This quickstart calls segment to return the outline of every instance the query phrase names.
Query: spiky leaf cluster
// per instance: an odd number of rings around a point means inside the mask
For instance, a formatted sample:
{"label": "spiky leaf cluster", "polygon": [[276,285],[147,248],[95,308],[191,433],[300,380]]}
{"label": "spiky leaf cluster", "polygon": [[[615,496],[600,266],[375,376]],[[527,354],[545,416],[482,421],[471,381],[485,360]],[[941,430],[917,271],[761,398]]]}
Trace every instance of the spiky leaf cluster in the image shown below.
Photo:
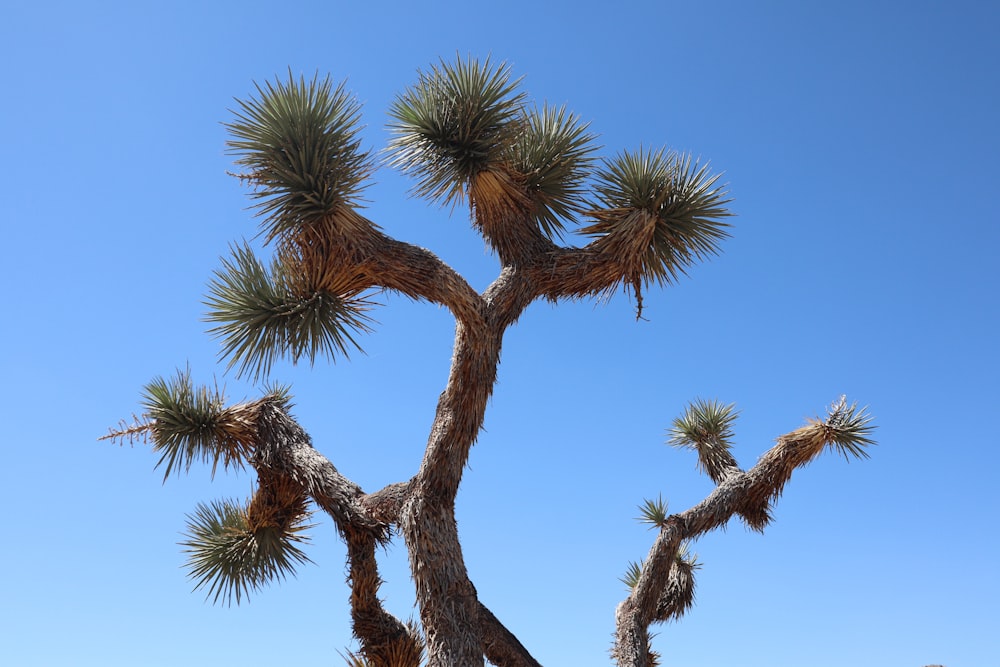
{"label": "spiky leaf cluster", "polygon": [[649,499],[645,499],[643,504],[639,506],[640,512],[639,521],[650,525],[650,527],[660,528],[664,527],[668,514],[668,503],[659,495],[656,500]]}
{"label": "spiky leaf cluster", "polygon": [[143,389],[142,403],[153,445],[153,450],[161,454],[157,467],[164,467],[164,479],[181,470],[187,472],[194,461],[211,462],[213,475],[220,460],[225,467],[235,466],[241,467],[251,445],[252,427],[241,411],[225,408],[223,394],[218,388],[210,389],[206,386],[194,387],[189,370],[178,371],[175,377],[167,379],[158,376]]}
{"label": "spiky leaf cluster", "polygon": [[325,218],[339,209],[358,206],[363,185],[375,165],[368,151],[362,150],[360,139],[360,104],[345,91],[343,84],[334,86],[330,78],[296,79],[290,73],[287,81],[257,85],[257,96],[246,100],[237,100],[238,110],[234,111],[235,120],[225,125],[232,137],[227,143],[230,152],[237,156],[236,163],[247,170],[239,175],[253,186],[259,214],[264,218],[262,227],[269,240],[283,233]]}
{"label": "spiky leaf cluster", "polygon": [[478,173],[499,162],[519,130],[519,119],[524,96],[516,91],[520,81],[512,79],[507,64],[493,65],[488,59],[481,63],[477,59],[459,57],[454,64],[442,62],[427,72],[421,72],[417,83],[398,96],[390,107],[390,129],[394,136],[389,143],[390,163],[416,178],[415,194],[452,205],[465,201],[467,185]]}
{"label": "spiky leaf cluster", "polygon": [[234,248],[234,258],[224,261],[209,286],[207,321],[218,324],[209,331],[222,340],[222,356],[230,358],[229,367],[238,366],[238,374],[266,375],[274,361],[283,356],[295,362],[307,357],[312,364],[319,355],[332,359],[337,355],[347,356],[351,348],[359,348],[352,334],[370,330],[365,312],[371,304],[355,294],[338,294],[317,286],[302,285],[302,277],[293,273],[295,268],[276,260],[268,270],[246,245]]}
{"label": "spiky leaf cluster", "polygon": [[851,458],[870,458],[867,447],[876,444],[870,436],[875,428],[866,408],[858,408],[856,403],[847,404],[846,396],[841,396],[829,409],[827,418],[823,423],[813,419],[813,423],[822,424],[825,438],[830,446],[834,447],[847,461]]}
{"label": "spiky leaf cluster", "polygon": [[721,175],[710,173],[707,165],[700,165],[688,155],[660,150],[654,152],[640,148],[637,152],[624,152],[606,162],[596,173],[595,192],[600,208],[588,214],[597,222],[580,231],[585,234],[605,238],[607,243],[633,259],[628,278],[632,282],[663,284],[672,283],[697,261],[718,253],[720,242],[729,236],[725,219],[731,215],[725,205],[729,203],[724,187],[716,185]]}
{"label": "spiky leaf cluster", "polygon": [[739,414],[734,404],[726,405],[714,400],[710,401],[699,399],[689,404],[682,415],[674,419],[668,443],[673,446],[693,449],[697,452],[699,469],[707,474],[715,483],[720,483],[727,474],[738,470],[738,465],[731,452],[733,433],[732,426]]}
{"label": "spiky leaf cluster", "polygon": [[198,505],[193,515],[189,515],[185,536],[189,538],[181,543],[188,555],[189,576],[196,581],[195,589],[207,588],[207,594],[214,602],[223,601],[230,605],[234,598],[237,604],[252,591],[258,590],[270,582],[282,580],[295,572],[295,567],[311,561],[297,545],[309,541],[303,532],[306,528],[301,522],[285,526],[270,524],[253,527],[246,508],[230,500],[222,500]]}
{"label": "spiky leaf cluster", "polygon": [[510,150],[509,164],[522,178],[532,205],[532,211],[536,222],[545,234],[551,237],[559,235],[563,229],[563,220],[569,219],[582,208],[586,197],[585,179],[589,176],[593,158],[595,136],[588,132],[588,124],[580,121],[579,117],[567,111],[565,107],[556,108],[544,106],[527,112],[521,130]]}

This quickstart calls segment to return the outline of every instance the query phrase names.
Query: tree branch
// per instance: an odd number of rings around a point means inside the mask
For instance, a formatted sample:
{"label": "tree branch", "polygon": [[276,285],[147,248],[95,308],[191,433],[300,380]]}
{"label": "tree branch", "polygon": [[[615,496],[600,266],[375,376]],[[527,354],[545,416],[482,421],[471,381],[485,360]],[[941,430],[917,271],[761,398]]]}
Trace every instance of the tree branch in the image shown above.
{"label": "tree branch", "polygon": [[389,526],[370,515],[358,501],[364,494],[360,487],[343,476],[329,460],[313,448],[310,437],[290,415],[282,402],[272,399],[264,399],[258,403],[257,432],[257,445],[250,462],[256,469],[286,475],[302,486],[306,494],[334,519],[342,535],[349,529],[362,529],[370,532],[380,540],[387,539]]}
{"label": "tree branch", "polygon": [[478,599],[464,563],[455,520],[454,503],[468,456],[482,426],[486,407],[495,384],[503,333],[532,300],[532,289],[523,274],[507,266],[483,296],[483,324],[478,326],[460,320],[457,325],[454,350],[447,385],[440,397],[420,470],[412,482],[412,493],[403,506],[400,528],[407,545],[432,667],[442,667],[458,664],[469,667],[482,663],[483,650],[480,629]]}
{"label": "tree branch", "polygon": [[479,619],[485,656],[494,665],[498,667],[542,667],[520,642],[493,614],[486,606],[479,602]]}
{"label": "tree branch", "polygon": [[613,654],[621,667],[646,667],[649,641],[648,626],[658,620],[663,607],[663,596],[670,583],[671,571],[676,565],[677,555],[682,543],[724,525],[735,514],[751,515],[770,505],[780,494],[795,469],[805,465],[816,457],[828,446],[864,456],[862,447],[873,442],[866,437],[871,430],[863,410],[859,413],[843,399],[832,406],[828,419],[823,422],[817,420],[779,438],[777,444],[762,456],[759,462],[746,472],[728,475],[704,500],[688,510],[667,518],[645,561],[638,581],[630,594],[616,609],[617,632]]}
{"label": "tree branch", "polygon": [[480,297],[464,278],[430,251],[389,237],[372,228],[370,232],[374,240],[371,253],[365,259],[364,268],[375,285],[404,294],[415,299],[421,299],[446,306],[459,322],[464,322],[470,326],[477,326],[482,324],[482,305]]}
{"label": "tree branch", "polygon": [[376,520],[386,524],[398,524],[401,510],[411,491],[412,481],[391,484],[378,491],[362,496],[359,502],[364,511]]}
{"label": "tree branch", "polygon": [[630,259],[608,248],[598,239],[581,248],[565,247],[554,247],[546,253],[536,256],[536,261],[527,267],[530,277],[537,287],[539,295],[553,301],[565,298],[579,298],[587,296],[600,296],[614,291],[617,286],[625,283]]}
{"label": "tree branch", "polygon": [[312,447],[310,437],[289,414],[283,402],[275,399],[265,399],[257,403],[257,445],[250,461],[262,479],[279,477],[292,480],[325,511],[332,517],[348,548],[348,579],[351,590],[351,611],[353,632],[360,641],[362,653],[375,665],[390,665],[402,667],[419,667],[423,653],[423,645],[419,635],[385,610],[377,594],[381,584],[375,552],[376,545],[388,540],[389,527],[398,517],[399,507],[408,487],[406,483],[392,485],[375,494],[365,495],[360,487],[341,475],[330,461]]}
{"label": "tree branch", "polygon": [[385,610],[378,596],[378,590],[382,582],[379,574],[375,552],[376,540],[367,532],[350,528],[345,534],[348,550],[348,580],[351,591],[350,601],[353,632],[361,644],[361,652],[372,665],[383,665],[387,667],[420,667],[423,653],[423,642],[417,633]]}

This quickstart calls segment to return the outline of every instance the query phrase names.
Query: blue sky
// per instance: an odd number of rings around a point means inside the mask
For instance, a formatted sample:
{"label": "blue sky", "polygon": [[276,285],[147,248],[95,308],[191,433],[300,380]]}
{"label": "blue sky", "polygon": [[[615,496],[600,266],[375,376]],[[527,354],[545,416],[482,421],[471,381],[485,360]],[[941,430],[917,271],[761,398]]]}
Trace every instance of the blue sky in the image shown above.
{"label": "blue sky", "polygon": [[[258,81],[316,71],[344,80],[364,105],[366,145],[383,147],[388,103],[425,67],[458,53],[507,61],[535,100],[567,105],[592,124],[607,155],[645,145],[690,151],[726,173],[738,218],[723,253],[670,289],[649,291],[640,323],[629,299],[533,305],[507,336],[496,392],[457,501],[467,563],[482,599],[545,665],[606,665],[626,565],[645,556],[654,536],[633,519],[642,500],[661,494],[679,512],[711,490],[689,454],[664,446],[666,428],[689,400],[704,396],[739,405],[736,457],[747,467],[779,437],[845,393],[876,415],[878,445],[867,462],[824,456],[792,478],[766,535],[749,534],[739,524],[700,540],[697,605],[684,621],[661,627],[655,644],[669,665],[984,666],[1000,661],[996,469],[1000,459],[992,424],[1000,399],[997,184],[1000,11],[985,2],[653,2],[363,3],[199,3],[7,3],[0,29],[4,82],[0,268],[8,296],[0,342],[5,458],[0,477],[7,546],[0,553],[0,663],[12,665],[341,664],[336,652],[350,647],[343,549],[327,520],[313,530],[312,565],[239,607],[212,607],[185,577],[178,539],[197,502],[247,495],[252,479],[200,470],[162,485],[149,448],[111,445],[96,439],[135,410],[142,385],[189,363],[197,380],[223,382],[233,400],[259,395],[259,388],[226,374],[202,319],[205,286],[231,242],[254,236],[256,226],[224,150],[226,111]],[[363,355],[313,368],[277,365],[271,377],[292,384],[297,416],[335,466],[370,491],[415,472],[450,358],[453,323],[445,310],[386,295]],[[368,191],[367,215],[395,237],[430,248],[482,289],[498,269],[463,217],[407,197],[408,181],[383,168]],[[384,597],[398,615],[415,614],[403,547],[395,544],[383,558]]]}

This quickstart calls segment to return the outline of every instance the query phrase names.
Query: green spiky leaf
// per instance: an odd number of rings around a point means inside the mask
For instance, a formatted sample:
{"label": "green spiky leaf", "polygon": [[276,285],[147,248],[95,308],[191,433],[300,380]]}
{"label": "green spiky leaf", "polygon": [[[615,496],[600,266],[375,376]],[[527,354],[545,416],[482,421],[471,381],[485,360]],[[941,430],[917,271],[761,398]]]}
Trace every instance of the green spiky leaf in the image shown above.
{"label": "green spiky leaf", "polygon": [[627,279],[633,282],[664,284],[673,282],[695,263],[718,253],[720,242],[729,236],[725,219],[731,215],[726,206],[729,202],[725,188],[717,185],[720,175],[711,175],[707,165],[700,165],[689,156],[661,150],[654,152],[640,149],[637,153],[625,152],[606,162],[596,175],[598,181],[595,190],[601,208],[588,214],[597,221],[580,232],[593,236],[608,237],[620,251],[629,255],[621,259],[631,268]]}
{"label": "green spiky leaf", "polygon": [[639,562],[630,561],[624,575],[618,579],[630,589],[634,589],[638,583],[642,573],[642,566]]}
{"label": "green spiky leaf", "polygon": [[870,437],[876,427],[872,423],[872,418],[867,411],[867,407],[859,409],[856,403],[847,404],[846,396],[841,396],[829,409],[827,418],[823,424],[828,444],[837,450],[848,462],[851,457],[858,458],[870,458],[867,448],[877,443]]}
{"label": "green spiky leaf", "polygon": [[697,453],[699,469],[706,473],[717,483],[721,482],[727,473],[738,469],[738,465],[731,452],[733,435],[732,426],[738,416],[738,412],[733,404],[726,405],[714,400],[708,401],[698,399],[687,406],[685,412],[674,420],[668,442],[672,446],[694,449]]}
{"label": "green spiky leaf", "polygon": [[415,194],[451,206],[465,200],[467,184],[477,173],[501,160],[518,129],[523,97],[517,90],[520,80],[512,80],[507,64],[493,65],[488,59],[481,63],[477,59],[459,57],[453,65],[443,62],[428,72],[419,72],[418,82],[398,96],[389,109],[390,130],[394,135],[389,144],[390,163],[416,178]]}
{"label": "green spiky leaf", "polygon": [[223,601],[230,605],[234,599],[237,604],[252,591],[258,590],[270,582],[282,580],[295,573],[295,566],[312,562],[297,545],[309,541],[303,532],[308,526],[298,524],[284,530],[271,525],[250,531],[246,508],[228,499],[198,505],[193,515],[189,515],[185,535],[188,539],[181,543],[188,555],[189,576],[196,581],[195,590],[207,588],[207,595],[215,602]]}
{"label": "green spiky leaf", "polygon": [[295,362],[307,357],[312,364],[320,355],[334,360],[336,355],[348,356],[350,349],[360,349],[352,334],[370,332],[369,321],[365,313],[371,303],[359,298],[334,294],[320,289],[303,292],[293,287],[287,268],[279,262],[274,262],[269,272],[256,258],[247,246],[235,247],[233,260],[223,260],[223,266],[209,286],[210,294],[205,304],[210,308],[205,320],[218,324],[209,331],[223,341],[222,357],[230,357],[229,367],[239,365],[239,375],[248,373],[258,377],[267,375],[273,362],[283,356]]}
{"label": "green spiky leaf", "polygon": [[236,164],[247,170],[239,176],[253,186],[259,214],[264,218],[262,226],[268,241],[288,231],[324,218],[339,207],[359,206],[361,191],[375,164],[368,151],[362,150],[358,136],[361,129],[360,106],[345,90],[342,83],[334,87],[330,78],[295,79],[289,71],[288,81],[257,85],[257,97],[237,101],[239,109],[234,111],[235,121],[225,124],[232,138],[227,143],[230,153],[237,155]]}
{"label": "green spiky leaf", "polygon": [[668,514],[668,503],[658,496],[656,500],[646,499],[643,504],[639,506],[640,514],[639,521],[650,524],[651,527],[664,528]]}
{"label": "green spiky leaf", "polygon": [[225,407],[222,393],[218,388],[194,387],[189,369],[178,371],[175,377],[167,379],[160,377],[153,379],[143,390],[142,402],[145,416],[149,421],[154,451],[161,454],[157,467],[164,466],[164,480],[181,470],[187,472],[194,461],[211,462],[213,476],[220,459],[226,467],[233,466],[241,467],[245,447],[234,436],[230,416]]}
{"label": "green spiky leaf", "polygon": [[593,159],[595,136],[587,131],[588,125],[562,107],[558,108],[544,106],[532,110],[525,116],[522,130],[511,148],[509,160],[512,168],[524,177],[525,186],[532,201],[536,222],[547,236],[559,236],[563,228],[563,220],[569,219],[583,207],[586,191],[583,184],[589,174]]}

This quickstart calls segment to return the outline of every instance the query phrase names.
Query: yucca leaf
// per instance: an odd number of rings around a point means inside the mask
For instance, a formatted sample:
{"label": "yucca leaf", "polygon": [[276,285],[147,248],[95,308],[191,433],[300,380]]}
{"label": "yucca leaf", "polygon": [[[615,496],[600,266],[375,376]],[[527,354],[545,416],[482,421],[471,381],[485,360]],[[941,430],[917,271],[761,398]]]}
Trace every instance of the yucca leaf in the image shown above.
{"label": "yucca leaf", "polygon": [[337,209],[359,206],[362,189],[375,164],[368,151],[361,150],[360,138],[360,105],[345,91],[343,83],[335,87],[329,77],[321,80],[316,75],[308,82],[301,76],[297,81],[289,71],[288,81],[257,85],[257,96],[246,100],[237,100],[238,110],[234,112],[235,120],[225,125],[232,137],[227,143],[230,153],[237,156],[236,163],[247,171],[238,175],[254,187],[253,197],[259,200],[255,207],[263,218],[263,230],[268,240],[299,227],[324,218]]}
{"label": "yucca leaf", "polygon": [[646,499],[643,504],[639,506],[640,514],[639,521],[650,524],[653,527],[661,528],[665,525],[668,514],[668,504],[660,496],[656,500]]}
{"label": "yucca leaf", "polygon": [[148,421],[154,451],[161,454],[157,467],[164,466],[164,480],[182,469],[187,472],[194,461],[212,462],[213,476],[220,459],[225,466],[242,466],[243,459],[249,448],[239,413],[225,407],[222,393],[218,388],[194,387],[188,368],[170,379],[156,378],[144,387],[142,401],[145,417]]}
{"label": "yucca leaf", "polygon": [[563,228],[563,220],[569,219],[583,208],[586,194],[584,183],[589,174],[593,159],[595,135],[588,132],[588,125],[562,107],[558,108],[545,106],[531,110],[525,115],[521,130],[511,148],[509,160],[512,168],[522,176],[533,205],[536,222],[547,236],[558,236]]}
{"label": "yucca leaf", "polygon": [[369,320],[364,311],[372,304],[354,295],[339,295],[320,289],[304,291],[293,287],[289,269],[278,261],[268,270],[259,262],[247,246],[235,247],[233,260],[223,260],[223,266],[209,286],[207,321],[218,324],[209,331],[223,341],[222,357],[230,357],[229,367],[239,366],[238,373],[259,377],[267,375],[274,361],[283,356],[295,362],[307,357],[312,364],[319,355],[332,359],[339,355],[347,356],[351,348],[360,349],[353,337],[353,333],[370,331]]}
{"label": "yucca leaf", "polygon": [[707,165],[700,165],[689,156],[661,150],[653,152],[641,149],[634,153],[626,151],[608,161],[597,171],[595,191],[600,207],[588,214],[597,222],[581,230],[584,234],[608,238],[608,244],[622,254],[621,261],[630,268],[626,279],[633,282],[664,284],[674,281],[696,262],[718,253],[720,242],[729,236],[725,219],[732,214],[725,208],[729,201],[724,187],[716,185],[721,175],[710,174]]}
{"label": "yucca leaf", "polygon": [[639,562],[630,561],[624,575],[618,579],[630,589],[634,589],[637,584],[642,573],[642,566]]}
{"label": "yucca leaf", "polygon": [[[870,458],[867,447],[874,445],[875,441],[870,436],[875,428],[866,407],[858,409],[856,402],[848,405],[845,396],[841,396],[829,409],[827,419],[822,423],[828,444],[834,448],[849,461],[851,457],[858,458]],[[813,422],[818,424],[818,419]]]}
{"label": "yucca leaf", "polygon": [[391,106],[389,128],[393,135],[388,147],[390,163],[416,178],[415,194],[450,205],[463,202],[469,181],[479,172],[499,163],[519,128],[517,121],[524,97],[516,91],[520,80],[512,80],[507,64],[493,65],[488,58],[482,63],[475,59],[459,57],[454,64],[442,62],[427,72],[418,72],[418,82],[398,96]]}
{"label": "yucca leaf", "polygon": [[668,442],[671,446],[694,449],[697,453],[699,469],[708,474],[716,483],[720,483],[729,472],[738,470],[738,465],[731,452],[733,432],[732,426],[739,413],[733,404],[726,405],[714,400],[708,401],[698,399],[688,405],[684,413],[673,421]]}
{"label": "yucca leaf", "polygon": [[198,505],[193,515],[189,515],[185,535],[187,539],[181,543],[188,555],[189,576],[196,581],[195,589],[207,588],[207,594],[214,602],[223,601],[230,605],[234,598],[237,604],[250,593],[273,581],[279,581],[294,573],[295,566],[311,561],[297,545],[309,541],[302,533],[307,527],[300,524],[283,529],[276,526],[268,526],[251,529],[245,507],[229,500],[222,500]]}

